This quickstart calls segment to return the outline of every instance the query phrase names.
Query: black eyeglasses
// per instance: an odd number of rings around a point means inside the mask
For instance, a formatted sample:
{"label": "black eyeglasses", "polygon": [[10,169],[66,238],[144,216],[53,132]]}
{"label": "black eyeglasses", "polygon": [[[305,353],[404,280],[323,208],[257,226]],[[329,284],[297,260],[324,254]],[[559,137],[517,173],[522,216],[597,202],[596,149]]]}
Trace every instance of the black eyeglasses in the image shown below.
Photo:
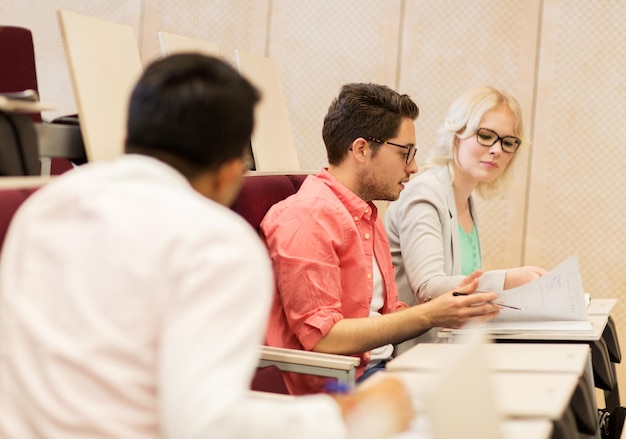
{"label": "black eyeglasses", "polygon": [[366,137],[365,139],[372,142],[380,144],[386,144],[398,147],[407,150],[406,157],[406,165],[410,164],[414,159],[416,154],[416,146],[412,145],[402,145],[387,141],[383,141],[370,137]]}
{"label": "black eyeglasses", "polygon": [[489,147],[493,146],[496,142],[500,141],[500,144],[503,151],[510,153],[514,153],[518,149],[521,144],[521,140],[519,138],[512,136],[507,136],[501,137],[495,132],[489,129],[485,128],[478,128],[476,132],[476,139],[479,144]]}

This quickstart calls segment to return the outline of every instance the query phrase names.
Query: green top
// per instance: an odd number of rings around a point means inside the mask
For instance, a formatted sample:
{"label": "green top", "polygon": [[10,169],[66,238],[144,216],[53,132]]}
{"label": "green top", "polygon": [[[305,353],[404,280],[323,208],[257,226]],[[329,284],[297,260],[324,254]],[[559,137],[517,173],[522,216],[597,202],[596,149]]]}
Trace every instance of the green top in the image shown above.
{"label": "green top", "polygon": [[481,258],[480,249],[477,231],[474,224],[470,233],[465,232],[461,225],[458,225],[461,254],[461,266],[463,275],[469,275],[474,271],[481,268]]}

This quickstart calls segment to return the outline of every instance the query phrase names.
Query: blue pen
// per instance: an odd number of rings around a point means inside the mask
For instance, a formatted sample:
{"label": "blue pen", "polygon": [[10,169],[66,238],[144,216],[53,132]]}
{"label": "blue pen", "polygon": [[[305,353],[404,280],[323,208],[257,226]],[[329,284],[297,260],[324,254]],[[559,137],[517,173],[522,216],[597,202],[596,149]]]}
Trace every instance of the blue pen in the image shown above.
{"label": "blue pen", "polygon": [[342,394],[349,393],[351,389],[349,385],[345,383],[341,382],[341,383],[333,380],[329,380],[324,383],[324,387],[326,392],[332,394]]}

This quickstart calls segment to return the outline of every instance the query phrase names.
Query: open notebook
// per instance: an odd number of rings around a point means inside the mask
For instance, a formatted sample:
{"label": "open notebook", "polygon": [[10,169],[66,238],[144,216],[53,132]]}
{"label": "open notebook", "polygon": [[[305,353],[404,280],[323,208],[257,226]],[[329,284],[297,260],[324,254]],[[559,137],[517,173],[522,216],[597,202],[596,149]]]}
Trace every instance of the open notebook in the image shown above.
{"label": "open notebook", "polygon": [[[522,309],[520,310],[502,308],[499,316],[485,325],[486,330],[493,333],[528,332],[547,332],[590,333],[594,330],[588,320],[587,307],[588,301],[584,292],[577,259],[575,256],[566,260],[545,275],[528,284],[499,293],[498,302]],[[462,329],[453,332],[464,332],[468,330]]]}

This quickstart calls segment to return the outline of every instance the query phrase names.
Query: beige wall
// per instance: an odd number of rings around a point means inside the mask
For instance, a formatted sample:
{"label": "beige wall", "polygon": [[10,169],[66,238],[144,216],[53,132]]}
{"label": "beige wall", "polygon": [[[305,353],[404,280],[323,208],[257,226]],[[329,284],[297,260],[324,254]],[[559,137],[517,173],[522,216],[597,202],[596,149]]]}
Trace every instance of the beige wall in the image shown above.
{"label": "beige wall", "polygon": [[[302,169],[317,169],[325,164],[325,153],[321,141],[321,123],[328,104],[343,83],[367,81],[385,83],[413,96],[422,110],[416,125],[419,148],[418,163],[422,163],[434,141],[435,132],[451,99],[472,85],[488,83],[515,93],[523,107],[527,131],[533,142],[516,169],[514,184],[506,199],[480,203],[481,232],[486,267],[504,267],[521,264],[535,264],[551,268],[569,256],[578,254],[585,288],[595,297],[617,297],[621,299],[614,314],[622,339],[626,338],[626,297],[622,298],[626,277],[625,193],[626,135],[626,55],[625,2],[573,0],[440,1],[430,0],[182,0],[176,2],[157,0],[0,0],[0,15],[4,24],[21,25],[33,29],[42,99],[58,103],[59,111],[48,116],[76,111],[57,25],[56,9],[63,8],[134,26],[144,63],[160,55],[156,32],[161,30],[216,42],[229,60],[235,48],[269,56],[279,62],[297,150]],[[621,386],[626,385],[626,376],[620,376]]]}

